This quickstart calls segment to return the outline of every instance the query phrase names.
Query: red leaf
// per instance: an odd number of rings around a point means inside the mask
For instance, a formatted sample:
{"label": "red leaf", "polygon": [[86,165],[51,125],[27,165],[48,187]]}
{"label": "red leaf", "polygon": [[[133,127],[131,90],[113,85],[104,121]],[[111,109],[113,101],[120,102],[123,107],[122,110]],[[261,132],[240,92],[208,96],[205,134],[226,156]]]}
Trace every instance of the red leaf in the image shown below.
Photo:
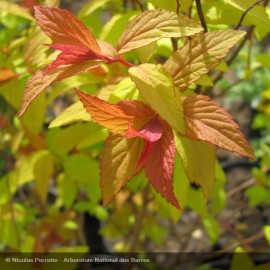
{"label": "red leaf", "polygon": [[35,16],[39,25],[44,33],[52,39],[53,43],[60,44],[65,44],[86,47],[96,52],[100,53],[100,49],[98,44],[96,40],[93,36],[89,29],[69,11],[56,8],[51,8],[39,6],[35,6]]}
{"label": "red leaf", "polygon": [[182,135],[192,139],[202,140],[225,149],[235,152],[241,155],[252,159],[256,159],[251,148],[244,135],[240,130],[239,126],[235,123],[230,115],[218,104],[211,100],[209,97],[201,95],[197,95],[193,96],[182,97],[186,127],[186,134],[182,134]]}
{"label": "red leaf", "polygon": [[146,175],[154,188],[164,198],[170,203],[177,208],[181,209],[173,190],[173,183],[172,179],[173,175],[174,161],[175,156],[176,148],[174,140],[174,135],[172,130],[166,122],[162,122],[163,129],[163,133],[161,139],[155,142],[153,148],[145,162],[145,171]]}
{"label": "red leaf", "polygon": [[[88,48],[72,45],[49,44],[47,46],[51,47],[57,50],[61,50],[63,52],[59,54],[57,58],[52,64],[48,66],[44,74],[44,76],[45,76],[53,70],[60,66],[67,65],[75,64],[79,64],[79,63],[91,60],[103,60],[104,56],[97,53]],[[102,64],[97,62],[96,62],[98,64]]]}

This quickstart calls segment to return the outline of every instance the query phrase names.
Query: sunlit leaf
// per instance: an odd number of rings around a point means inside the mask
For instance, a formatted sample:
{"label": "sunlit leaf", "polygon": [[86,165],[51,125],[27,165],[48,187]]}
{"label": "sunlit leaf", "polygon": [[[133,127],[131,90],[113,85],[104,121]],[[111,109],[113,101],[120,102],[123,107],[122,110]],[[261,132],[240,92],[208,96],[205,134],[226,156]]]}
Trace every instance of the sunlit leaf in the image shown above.
{"label": "sunlit leaf", "polygon": [[230,30],[220,30],[209,33],[199,35],[192,37],[190,42],[189,42],[182,48],[173,53],[169,60],[165,63],[164,67],[169,71],[173,78],[176,87],[180,88],[180,91],[184,91],[189,85],[197,80],[204,74],[208,73],[208,71],[216,67],[227,54],[230,48],[232,48],[246,33],[242,31]]}
{"label": "sunlit leaf", "polygon": [[216,103],[206,96],[200,95],[194,95],[196,96],[182,97],[186,127],[186,131],[185,136],[192,139],[204,141],[213,144],[217,146],[239,154],[252,159],[256,159],[251,148],[244,135],[240,130],[239,126],[233,121],[231,116]]}
{"label": "sunlit leaf", "polygon": [[159,65],[158,66],[150,64],[143,64],[138,67],[133,67],[129,69],[129,73],[132,80],[137,86],[143,99],[150,105],[152,109],[158,113],[161,117],[169,123],[171,127],[182,133],[184,133],[185,128],[183,118],[183,110],[180,98],[178,92],[175,92],[172,79],[166,70]]}
{"label": "sunlit leaf", "polygon": [[60,126],[64,126],[71,123],[81,121],[90,121],[91,117],[90,118],[89,112],[88,114],[80,101],[78,101],[69,107],[64,111],[55,119],[50,123],[49,128],[59,127]]}
{"label": "sunlit leaf", "polygon": [[129,51],[135,49],[145,46],[158,40],[162,38],[167,38],[191,36],[198,33],[203,31],[203,29],[198,22],[191,20],[187,17],[183,16],[178,16],[176,13],[161,9],[152,10],[146,11],[132,19],[128,24],[125,31],[118,42],[118,52],[121,54]]}
{"label": "sunlit leaf", "polygon": [[190,180],[190,181],[200,185],[201,186],[206,197],[209,198],[212,193],[214,189],[215,167],[215,148],[213,145],[203,142],[188,139],[175,135],[176,148],[182,160],[186,173]]}
{"label": "sunlit leaf", "polygon": [[50,37],[55,44],[63,44],[79,46],[83,46],[91,49],[96,52],[100,52],[100,49],[95,39],[89,29],[71,13],[69,11],[56,8],[50,8],[39,6],[35,6],[35,17],[37,20],[38,24],[46,35]]}
{"label": "sunlit leaf", "polygon": [[115,135],[110,135],[105,144],[105,145],[101,160],[101,187],[103,200],[103,204],[107,205],[125,184],[137,173],[136,168],[137,163],[141,155],[144,145],[142,138],[134,138],[128,139],[124,138],[117,134],[113,134]]}
{"label": "sunlit leaf", "polygon": [[163,123],[163,131],[161,139],[155,142],[149,156],[146,161],[145,166],[145,172],[150,182],[156,191],[170,203],[177,208],[181,209],[173,190],[173,178],[174,162],[176,147],[175,149],[174,136],[173,132],[170,128],[164,121]]}

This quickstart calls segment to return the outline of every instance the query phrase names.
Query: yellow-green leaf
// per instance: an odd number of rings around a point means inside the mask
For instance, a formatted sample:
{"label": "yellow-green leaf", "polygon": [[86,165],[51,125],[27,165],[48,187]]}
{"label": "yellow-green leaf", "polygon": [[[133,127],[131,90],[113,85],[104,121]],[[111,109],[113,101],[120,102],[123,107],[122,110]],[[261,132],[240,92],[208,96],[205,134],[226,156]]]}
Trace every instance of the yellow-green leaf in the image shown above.
{"label": "yellow-green leaf", "polygon": [[12,1],[1,1],[0,6],[0,13],[4,12],[8,12],[7,13],[22,17],[31,21],[34,21],[34,17],[28,12],[28,10],[16,4],[11,2]]}
{"label": "yellow-green leaf", "polygon": [[[250,17],[257,22],[259,22],[255,24],[264,24],[270,27],[270,19],[267,13],[266,12],[265,8],[263,5],[257,4],[251,9],[250,9],[245,17],[249,19],[248,17]],[[248,10],[256,1],[254,0],[225,0],[224,2],[234,7],[242,12],[244,12]],[[240,21],[240,16],[239,19]]]}
{"label": "yellow-green leaf", "polygon": [[86,111],[81,102],[79,101],[69,107],[64,111],[55,119],[50,123],[49,128],[59,127],[60,126],[64,126],[74,122],[83,121],[90,121],[91,119],[90,114],[86,112]]}
{"label": "yellow-green leaf", "polygon": [[161,9],[155,9],[146,11],[137,16],[128,23],[125,31],[122,35],[118,43],[119,54],[121,54],[137,48],[143,47],[158,40],[162,38],[178,38],[187,36],[191,36],[198,33],[203,31],[203,29],[199,23],[195,21],[191,20],[185,16],[179,16],[175,13],[167,10]]}
{"label": "yellow-green leaf", "polygon": [[144,145],[144,140],[141,138],[133,138],[127,139],[117,134],[112,134],[114,135],[110,135],[105,144],[104,150],[101,159],[101,187],[103,200],[103,204],[107,205],[119,191],[132,177],[137,172],[136,167],[142,152]]}
{"label": "yellow-green leaf", "polygon": [[47,198],[49,184],[49,180],[52,175],[54,171],[54,161],[52,156],[50,153],[46,151],[36,162],[33,171],[35,177],[36,183],[37,192],[42,202],[45,203]]}
{"label": "yellow-green leaf", "polygon": [[226,56],[228,52],[246,33],[242,31],[230,30],[220,30],[209,33],[198,35],[194,37],[182,48],[173,53],[169,60],[165,63],[164,67],[169,71],[173,78],[176,87],[179,87],[182,92],[192,83],[199,79],[202,75],[208,73],[208,71],[216,67],[222,60]]}
{"label": "yellow-green leaf", "polygon": [[176,148],[181,158],[187,175],[191,182],[195,182],[195,183],[200,185],[206,197],[209,198],[213,192],[214,188],[215,172],[215,146],[201,141],[197,141],[184,138],[176,135],[175,138]]}
{"label": "yellow-green leaf", "polygon": [[172,79],[166,70],[160,65],[147,64],[143,64],[137,67],[133,67],[129,69],[129,73],[132,80],[138,88],[142,97],[152,108],[155,111],[165,120],[169,123],[171,127],[181,133],[185,133],[185,127],[183,117],[183,110],[181,100],[179,96],[179,93],[175,91]]}

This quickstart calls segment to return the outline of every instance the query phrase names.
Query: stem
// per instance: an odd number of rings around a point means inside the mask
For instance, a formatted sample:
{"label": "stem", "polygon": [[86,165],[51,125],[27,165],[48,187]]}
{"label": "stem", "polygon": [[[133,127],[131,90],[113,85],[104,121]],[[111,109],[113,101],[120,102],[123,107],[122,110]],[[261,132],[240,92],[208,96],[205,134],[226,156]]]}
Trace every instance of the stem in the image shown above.
{"label": "stem", "polygon": [[176,13],[179,14],[180,12],[180,5],[181,7],[179,0],[176,0],[177,5],[176,9]]}
{"label": "stem", "polygon": [[204,32],[208,32],[207,26],[206,23],[203,12],[201,4],[201,1],[199,0],[195,0],[198,14],[202,25],[204,29]]}
{"label": "stem", "polygon": [[144,7],[142,3],[141,4],[139,0],[135,0],[135,4],[136,2],[139,6],[142,12],[144,12]]}
{"label": "stem", "polygon": [[172,46],[174,51],[177,51],[178,47],[178,45],[177,38],[171,38],[171,40]]}
{"label": "stem", "polygon": [[140,233],[142,224],[147,210],[147,206],[150,200],[149,199],[149,185],[147,185],[143,191],[142,193],[143,201],[143,206],[142,204],[141,209],[138,210],[136,217],[136,221],[133,228],[131,235],[130,246],[129,251],[131,252],[135,252],[137,247],[138,247],[138,243],[140,238]]}
{"label": "stem", "polygon": [[259,0],[256,2],[247,9],[242,15],[239,22],[235,28],[235,30],[239,29],[240,28],[245,17],[249,11],[261,2],[263,2],[263,0]]}

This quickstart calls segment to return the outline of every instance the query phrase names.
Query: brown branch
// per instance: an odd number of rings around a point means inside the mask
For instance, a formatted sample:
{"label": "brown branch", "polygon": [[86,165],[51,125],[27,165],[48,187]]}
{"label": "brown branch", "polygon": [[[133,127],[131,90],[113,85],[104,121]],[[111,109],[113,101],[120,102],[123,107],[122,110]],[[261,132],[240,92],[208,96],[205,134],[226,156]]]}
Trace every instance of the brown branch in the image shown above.
{"label": "brown branch", "polygon": [[265,234],[262,232],[255,235],[252,235],[251,237],[244,239],[240,244],[239,242],[235,243],[234,243],[223,249],[217,251],[216,253],[224,253],[231,252],[237,247],[240,245],[243,245],[250,244],[260,239],[265,237]]}
{"label": "brown branch", "polygon": [[176,0],[177,5],[176,9],[176,13],[179,14],[180,12],[180,5],[181,7],[179,0]]}
{"label": "brown branch", "polygon": [[173,46],[173,51],[177,51],[178,49],[178,42],[177,38],[171,38],[172,48]]}
{"label": "brown branch", "polygon": [[249,187],[255,184],[256,182],[254,178],[249,179],[251,180],[246,181],[243,183],[239,185],[233,189],[231,190],[226,194],[227,198],[230,197],[231,197],[236,194]]}
{"label": "brown branch", "polygon": [[195,0],[198,14],[201,22],[202,27],[204,28],[204,32],[208,32],[207,26],[206,23],[203,12],[201,4],[201,1],[199,0]]}
{"label": "brown branch", "polygon": [[145,9],[143,5],[139,0],[135,0],[135,4],[136,2],[140,8],[140,9],[143,13]]}
{"label": "brown branch", "polygon": [[239,29],[241,26],[244,19],[248,12],[261,2],[263,2],[263,0],[259,0],[257,1],[252,5],[244,12],[243,13],[241,17],[239,22],[235,28],[235,30]]}

